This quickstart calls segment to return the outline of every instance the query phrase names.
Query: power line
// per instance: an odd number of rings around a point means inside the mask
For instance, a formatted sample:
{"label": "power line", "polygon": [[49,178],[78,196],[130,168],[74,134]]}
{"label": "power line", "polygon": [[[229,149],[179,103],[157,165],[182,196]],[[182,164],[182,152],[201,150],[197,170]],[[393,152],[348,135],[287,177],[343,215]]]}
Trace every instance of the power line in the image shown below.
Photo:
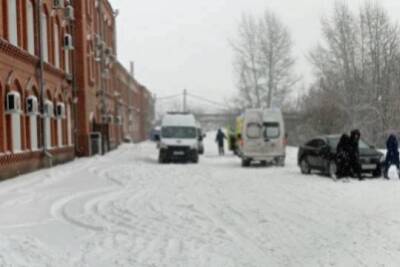
{"label": "power line", "polygon": [[173,95],[162,97],[157,97],[157,101],[162,100],[167,100],[173,98],[181,97],[183,95],[181,94],[175,94],[177,95]]}
{"label": "power line", "polygon": [[180,97],[181,99],[183,96],[183,104],[185,107],[185,102],[187,103],[185,99],[185,94],[190,97],[198,101],[200,101],[204,103],[206,103],[215,107],[219,107],[217,108],[221,110],[227,109],[231,109],[230,108],[226,103],[223,103],[208,99],[204,97],[186,92],[184,91],[182,95],[182,93],[180,94],[171,95],[158,98],[157,97],[157,101],[162,101]]}
{"label": "power line", "polygon": [[229,108],[225,103],[221,103],[216,101],[210,100],[200,96],[188,93],[188,96],[190,96],[198,100],[209,103],[210,104],[215,105],[221,108],[221,106],[226,107],[224,108]]}

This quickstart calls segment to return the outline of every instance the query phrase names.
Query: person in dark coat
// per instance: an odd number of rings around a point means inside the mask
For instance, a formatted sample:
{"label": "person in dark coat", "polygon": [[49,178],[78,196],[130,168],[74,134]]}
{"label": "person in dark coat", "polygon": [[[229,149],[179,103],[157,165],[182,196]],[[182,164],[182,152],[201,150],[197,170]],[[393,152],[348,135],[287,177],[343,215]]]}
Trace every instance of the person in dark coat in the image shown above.
{"label": "person in dark coat", "polygon": [[388,173],[390,166],[395,165],[398,170],[400,168],[400,164],[398,146],[398,141],[395,135],[391,134],[388,138],[387,142],[386,143],[387,152],[386,156],[385,161],[384,177],[388,179]]}
{"label": "person in dark coat", "polygon": [[351,142],[350,138],[347,134],[343,134],[341,137],[336,150],[336,161],[337,171],[336,175],[338,179],[339,179],[350,176],[350,172],[351,168],[350,163],[350,146]]}
{"label": "person in dark coat", "polygon": [[236,134],[234,129],[232,128],[231,128],[228,135],[229,150],[235,153],[237,148],[236,145],[237,140],[236,139]]}
{"label": "person in dark coat", "polygon": [[361,137],[360,131],[358,130],[353,130],[352,132],[351,130],[350,141],[349,149],[350,155],[349,153],[350,159],[350,166],[352,177],[357,178],[360,180],[364,179],[363,178],[361,172],[360,156],[359,149],[359,141]]}
{"label": "person in dark coat", "polygon": [[221,129],[219,129],[216,136],[216,141],[218,146],[219,154],[219,155],[223,155],[225,154],[224,147],[224,140],[226,139],[226,135],[224,133]]}

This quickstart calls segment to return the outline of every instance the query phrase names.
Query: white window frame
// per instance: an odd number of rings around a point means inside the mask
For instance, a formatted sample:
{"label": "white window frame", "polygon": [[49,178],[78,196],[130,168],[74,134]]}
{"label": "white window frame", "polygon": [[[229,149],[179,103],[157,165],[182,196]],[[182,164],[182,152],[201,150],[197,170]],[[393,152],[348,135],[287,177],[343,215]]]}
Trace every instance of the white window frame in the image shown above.
{"label": "white window frame", "polygon": [[35,23],[34,16],[34,7],[31,0],[26,0],[26,13],[27,19],[26,23],[27,23],[26,27],[27,33],[27,49],[30,54],[34,55],[35,53],[35,37],[34,39],[35,32],[34,28]]}
{"label": "white window frame", "polygon": [[17,0],[7,0],[8,14],[8,22],[7,20],[8,26],[8,41],[12,44],[16,46],[18,46],[18,26],[17,7]]}
{"label": "white window frame", "polygon": [[68,74],[70,74],[70,57],[69,50],[64,48],[64,55],[65,59],[64,60],[65,68],[65,72]]}
{"label": "white window frame", "polygon": [[60,68],[60,34],[59,27],[57,23],[54,23],[54,52],[55,62],[54,60],[55,66],[56,68]]}
{"label": "white window frame", "polygon": [[42,34],[43,52],[43,58],[45,62],[49,62],[49,55],[48,36],[48,17],[43,9],[41,12],[41,16],[42,24],[41,22],[42,28]]}

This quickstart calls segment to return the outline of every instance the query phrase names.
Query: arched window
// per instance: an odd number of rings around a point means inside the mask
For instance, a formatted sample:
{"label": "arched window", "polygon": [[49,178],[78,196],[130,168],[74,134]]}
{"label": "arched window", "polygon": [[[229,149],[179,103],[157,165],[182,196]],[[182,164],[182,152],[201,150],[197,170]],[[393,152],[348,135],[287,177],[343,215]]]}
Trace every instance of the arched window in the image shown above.
{"label": "arched window", "polygon": [[34,30],[35,26],[34,13],[34,8],[33,4],[31,0],[26,0],[26,18],[27,44],[27,48],[29,53],[33,55],[35,54],[35,40],[34,36],[35,34]]}
{"label": "arched window", "polygon": [[60,34],[59,27],[57,23],[55,23],[54,26],[54,64],[56,68],[60,68]]}
{"label": "arched window", "polygon": [[72,104],[68,103],[67,108],[67,140],[68,138],[67,144],[71,146],[73,143],[72,134],[73,136],[72,129],[72,112],[71,105]]}
{"label": "arched window", "polygon": [[12,142],[9,145],[12,151],[17,153],[22,150],[22,146],[21,123],[21,95],[16,91],[9,91],[6,96],[6,111],[9,116],[9,125],[7,125],[11,131],[8,140]]}
{"label": "arched window", "polygon": [[63,145],[63,137],[64,139],[63,131],[63,127],[62,125],[65,118],[65,113],[66,113],[65,109],[65,105],[62,101],[61,103],[61,97],[59,102],[57,102],[55,111],[56,115],[57,131],[57,145],[58,147],[62,147]]}
{"label": "arched window", "polygon": [[45,62],[48,62],[49,60],[49,55],[48,36],[48,17],[45,11],[43,9],[41,13],[42,27],[42,32],[43,50],[43,57]]}
{"label": "arched window", "polygon": [[26,98],[26,113],[28,117],[28,128],[30,139],[30,149],[34,151],[38,149],[38,122],[37,120],[39,108],[38,110],[38,100],[36,96],[32,95]]}
{"label": "arched window", "polygon": [[54,115],[54,106],[52,101],[48,99],[47,98],[44,102],[44,110],[43,114],[44,126],[44,133],[45,139],[44,144],[45,148],[51,148],[52,146],[53,133],[52,128],[52,122]]}
{"label": "arched window", "polygon": [[17,0],[8,0],[8,22],[7,20],[8,26],[8,39],[10,43],[16,46],[18,46],[18,29],[17,10]]}

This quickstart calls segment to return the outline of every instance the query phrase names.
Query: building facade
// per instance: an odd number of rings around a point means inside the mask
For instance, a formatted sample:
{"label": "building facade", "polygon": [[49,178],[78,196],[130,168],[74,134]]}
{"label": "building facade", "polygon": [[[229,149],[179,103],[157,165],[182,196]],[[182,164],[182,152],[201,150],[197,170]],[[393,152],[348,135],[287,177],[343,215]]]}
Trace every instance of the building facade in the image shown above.
{"label": "building facade", "polygon": [[[63,36],[69,32],[69,25],[65,20],[63,13],[53,9],[52,1],[42,1],[42,6],[38,7],[38,1],[24,0],[1,0],[0,14],[0,96],[2,100],[0,107],[0,179],[33,170],[51,163],[60,163],[74,158],[74,148],[72,106],[72,91],[70,75],[70,51],[62,48]],[[43,58],[43,65],[39,57],[42,52]],[[40,39],[44,40],[41,44]]]}
{"label": "building facade", "polygon": [[124,141],[142,141],[145,135],[139,133],[141,126],[138,111],[143,100],[137,99],[142,97],[140,86],[130,73],[117,61],[116,40],[116,14],[107,0],[88,1],[75,1],[76,19],[75,62],[79,62],[76,67],[79,106],[78,107],[79,115],[77,119],[78,141],[77,153],[81,156],[89,156],[98,152],[99,138],[101,138],[101,151],[106,152],[116,148]]}
{"label": "building facade", "polygon": [[[145,120],[141,117],[148,113],[144,111],[150,104],[151,96],[147,89],[138,83],[133,77],[116,59],[116,14],[107,0],[66,1],[36,0],[0,0],[0,96],[2,100],[0,107],[0,179],[28,172],[42,167],[65,162],[77,156],[87,156],[115,149],[124,141],[142,141],[146,138]],[[60,3],[65,5],[53,6]]]}

